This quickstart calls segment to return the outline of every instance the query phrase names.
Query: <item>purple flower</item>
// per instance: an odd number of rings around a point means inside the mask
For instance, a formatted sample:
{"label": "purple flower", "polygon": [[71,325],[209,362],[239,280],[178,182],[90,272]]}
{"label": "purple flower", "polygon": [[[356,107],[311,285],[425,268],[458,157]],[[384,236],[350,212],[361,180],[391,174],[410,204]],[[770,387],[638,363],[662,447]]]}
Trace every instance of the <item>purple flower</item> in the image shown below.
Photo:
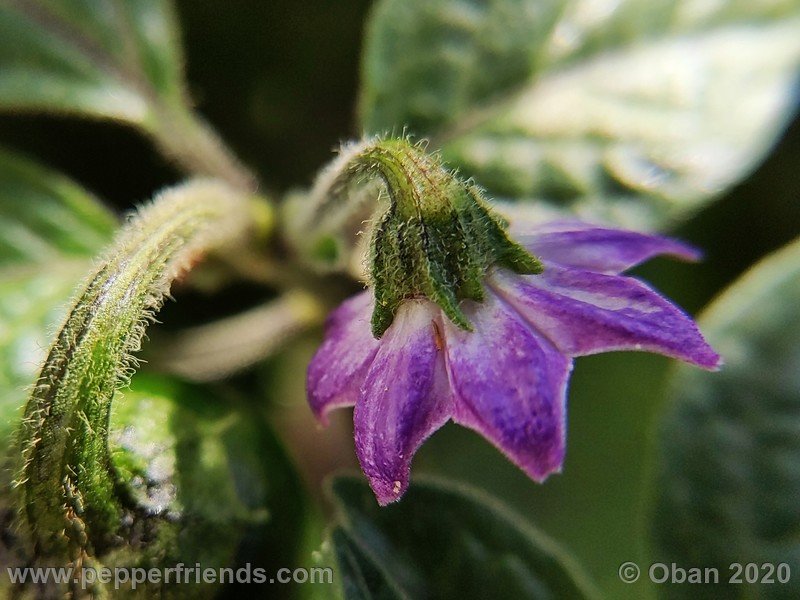
{"label": "purple flower", "polygon": [[381,340],[374,338],[369,327],[374,295],[370,289],[344,302],[329,318],[325,339],[309,366],[307,381],[310,404],[317,418],[326,423],[329,410],[354,405],[356,455],[381,505],[397,500],[408,487],[411,459],[424,440],[450,419],[480,433],[537,482],[560,470],[564,461],[566,424],[566,390],[573,357],[615,350],[640,350],[660,353],[710,369],[718,368],[721,359],[706,342],[691,318],[639,280],[619,274],[653,256],[667,254],[688,260],[697,259],[696,250],[667,238],[571,222],[562,222],[532,229],[514,238],[540,259],[545,268],[542,274],[522,275],[495,266],[485,279],[485,301],[462,300],[461,308],[474,329],[470,332],[454,325],[436,304],[424,298],[405,300]]}

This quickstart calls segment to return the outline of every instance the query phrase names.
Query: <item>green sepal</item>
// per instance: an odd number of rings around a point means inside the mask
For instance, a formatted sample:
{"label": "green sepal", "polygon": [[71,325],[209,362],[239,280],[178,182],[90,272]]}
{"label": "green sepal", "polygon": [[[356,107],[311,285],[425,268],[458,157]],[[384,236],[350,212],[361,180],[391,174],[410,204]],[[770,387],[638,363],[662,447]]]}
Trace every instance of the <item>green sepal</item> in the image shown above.
{"label": "green sepal", "polygon": [[443,166],[437,157],[426,153],[422,147],[402,138],[379,140],[367,147],[352,161],[349,171],[351,176],[378,174],[385,182],[390,202],[389,208],[377,223],[372,234],[370,250],[370,273],[376,301],[372,317],[372,334],[379,339],[389,327],[402,302],[412,298],[425,297],[436,303],[453,323],[465,330],[471,330],[471,325],[459,305],[464,298],[480,302],[484,299],[483,279],[492,266],[504,267],[518,273],[533,274],[543,272],[542,264],[523,247],[510,239],[506,232],[507,224],[489,209],[478,186],[461,180]]}

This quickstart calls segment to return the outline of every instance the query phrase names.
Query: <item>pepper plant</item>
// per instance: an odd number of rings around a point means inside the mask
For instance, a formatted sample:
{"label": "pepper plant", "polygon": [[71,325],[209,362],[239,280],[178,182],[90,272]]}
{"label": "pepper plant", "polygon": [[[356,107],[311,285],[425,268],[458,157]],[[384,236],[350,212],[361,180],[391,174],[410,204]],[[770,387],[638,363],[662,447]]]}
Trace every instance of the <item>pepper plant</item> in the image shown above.
{"label": "pepper plant", "polygon": [[[0,592],[10,598],[90,597],[437,598],[795,597],[799,590],[800,360],[800,270],[797,127],[793,126],[800,61],[800,1],[378,0],[367,10],[358,3],[176,3],[165,0],[0,0],[0,434],[2,438]],[[310,64],[324,83],[360,78],[347,92],[353,123],[321,135],[312,119],[281,118],[312,103],[295,92]],[[109,154],[72,152],[64,130],[122,140]],[[695,587],[690,578],[665,584],[655,566],[719,571],[719,583]],[[331,38],[342,53],[361,42],[360,64],[325,74]],[[278,570],[312,572],[329,568],[333,580],[278,585]],[[160,574],[143,582],[86,579],[101,570]],[[18,574],[63,567],[83,576],[34,581]],[[116,155],[136,177],[135,186],[104,168]],[[197,575],[179,582],[161,576],[176,565],[196,566]],[[199,576],[205,570],[248,574],[228,583]],[[247,49],[282,45],[296,53],[267,57]],[[354,15],[363,20],[363,40],[343,32]],[[226,51],[220,63],[196,61],[209,48]],[[313,106],[339,100],[318,87]],[[149,196],[132,203],[131,188]]]}

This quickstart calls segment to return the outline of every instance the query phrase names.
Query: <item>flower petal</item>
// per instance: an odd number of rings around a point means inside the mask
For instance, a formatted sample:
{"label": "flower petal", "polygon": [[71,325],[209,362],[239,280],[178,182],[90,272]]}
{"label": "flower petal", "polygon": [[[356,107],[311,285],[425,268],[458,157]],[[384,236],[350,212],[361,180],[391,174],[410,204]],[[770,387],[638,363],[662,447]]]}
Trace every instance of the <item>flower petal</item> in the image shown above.
{"label": "flower petal", "polygon": [[569,222],[562,222],[515,235],[515,239],[535,255],[543,260],[561,265],[579,268],[595,272],[613,274],[619,273],[658,255],[669,255],[686,260],[696,260],[700,258],[700,252],[693,247],[669,238],[636,232]]}
{"label": "flower petal", "polygon": [[381,346],[367,374],[354,414],[356,451],[361,465],[380,504],[384,505],[396,500],[403,494],[408,486],[411,461],[415,452],[424,440],[450,418],[452,406],[443,353],[439,346],[438,333],[441,329],[441,311],[429,301],[406,301],[401,306],[392,325],[381,339]]}
{"label": "flower petal", "polygon": [[445,322],[448,369],[455,396],[453,420],[478,432],[490,441],[534,480],[541,481],[553,472],[560,471],[564,459],[566,426],[565,422],[567,382],[572,360],[563,355],[545,338],[534,332],[511,307],[489,292],[483,304],[465,303],[467,315],[474,327],[474,332],[465,332]]}
{"label": "flower petal", "polygon": [[327,426],[327,413],[334,408],[354,405],[358,396],[361,384],[368,367],[378,350],[379,342],[371,335],[370,322],[373,298],[371,292],[366,291],[347,300],[331,313],[326,324],[325,340],[311,360],[307,373],[307,389],[310,406],[315,415],[323,424]]}
{"label": "flower petal", "polygon": [[706,342],[692,319],[675,306],[643,283],[631,277],[602,274],[550,264],[546,264],[544,274],[529,276],[521,276],[497,271],[491,277],[491,285],[535,327],[549,338],[561,351],[572,356],[578,356],[616,350],[641,350],[659,353],[693,363],[708,369],[714,369],[720,365],[720,357]]}

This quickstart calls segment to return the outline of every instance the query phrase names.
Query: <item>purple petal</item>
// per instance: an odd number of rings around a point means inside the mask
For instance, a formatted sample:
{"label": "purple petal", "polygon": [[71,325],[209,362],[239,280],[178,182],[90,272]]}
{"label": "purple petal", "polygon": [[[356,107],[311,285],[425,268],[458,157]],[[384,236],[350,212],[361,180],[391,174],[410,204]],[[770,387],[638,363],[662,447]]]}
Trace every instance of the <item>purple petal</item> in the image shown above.
{"label": "purple petal", "polygon": [[446,342],[449,374],[455,396],[454,421],[477,431],[492,443],[534,480],[541,481],[553,472],[560,471],[565,454],[565,434],[566,388],[572,360],[558,351],[547,339],[535,333],[514,310],[490,293],[482,304],[468,302],[463,305],[474,328],[474,332],[465,332],[446,322]]}
{"label": "purple petal", "polygon": [[331,313],[327,321],[324,341],[310,362],[307,373],[307,389],[310,406],[315,415],[323,424],[327,426],[327,413],[335,408],[354,405],[358,396],[360,387],[369,365],[378,350],[379,342],[372,335],[370,325],[373,298],[371,292],[366,291],[347,300]]}
{"label": "purple petal", "polygon": [[538,257],[546,261],[596,272],[612,274],[619,273],[658,255],[669,255],[686,260],[696,260],[700,258],[700,253],[697,249],[672,239],[659,236],[624,230],[600,227],[572,222],[562,222],[515,235],[515,239]]}
{"label": "purple petal", "polygon": [[380,348],[367,374],[354,414],[356,451],[361,465],[380,504],[385,505],[398,499],[408,486],[411,461],[415,452],[424,440],[450,418],[452,406],[443,353],[439,346],[437,331],[441,331],[440,311],[433,303],[426,301],[407,301],[400,308],[392,325],[383,336]]}
{"label": "purple petal", "polygon": [[520,277],[503,271],[491,275],[491,285],[535,327],[549,338],[561,351],[572,356],[577,356],[616,350],[641,350],[659,353],[684,360],[712,370],[720,365],[720,357],[705,341],[693,320],[670,302],[636,279],[618,275],[607,275],[546,264],[544,274]]}

